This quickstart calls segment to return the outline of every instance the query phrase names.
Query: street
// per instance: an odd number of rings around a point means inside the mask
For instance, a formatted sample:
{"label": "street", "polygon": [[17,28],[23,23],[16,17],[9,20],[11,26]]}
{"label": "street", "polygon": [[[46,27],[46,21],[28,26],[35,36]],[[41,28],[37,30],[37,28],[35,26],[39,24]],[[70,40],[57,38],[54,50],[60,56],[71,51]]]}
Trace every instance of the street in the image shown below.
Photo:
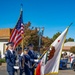
{"label": "street", "polygon": [[71,70],[60,70],[58,75],[75,75],[75,71]]}
{"label": "street", "polygon": [[[75,75],[75,71],[68,69],[66,70],[59,70],[59,74],[57,75]],[[3,65],[3,67],[0,66],[0,75],[8,75],[6,71],[6,69]],[[16,73],[15,75],[17,75]]]}
{"label": "street", "polygon": [[[60,70],[58,75],[75,75],[75,72],[72,70]],[[4,70],[0,70],[0,75],[8,75],[6,71]],[[16,73],[16,75],[17,75],[17,74]]]}

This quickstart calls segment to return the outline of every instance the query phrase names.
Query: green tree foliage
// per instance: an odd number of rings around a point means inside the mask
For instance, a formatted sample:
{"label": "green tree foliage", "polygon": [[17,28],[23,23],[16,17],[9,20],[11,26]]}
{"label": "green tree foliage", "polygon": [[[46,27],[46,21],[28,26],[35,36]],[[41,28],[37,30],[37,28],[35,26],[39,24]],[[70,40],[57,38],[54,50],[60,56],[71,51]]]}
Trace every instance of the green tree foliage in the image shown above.
{"label": "green tree foliage", "polygon": [[[54,42],[55,40],[55,39],[62,33],[58,32],[57,33],[53,35],[52,39],[53,39]],[[73,38],[69,38],[64,41],[66,42],[70,41],[68,42],[74,42],[74,39]]]}
{"label": "green tree foliage", "polygon": [[37,30],[35,28],[34,30],[30,29],[31,23],[29,22],[26,24],[25,25],[24,38],[24,47],[28,45],[30,43],[34,44],[34,50],[36,50],[38,46],[38,37]]}
{"label": "green tree foliage", "polygon": [[[23,46],[25,47],[30,43],[34,44],[34,50],[37,51],[38,51],[39,40],[39,36],[38,33],[37,28],[31,27],[31,23],[29,22],[26,24],[25,25],[24,33],[23,40]],[[40,47],[42,53],[43,51],[48,49],[52,43],[61,33],[59,32],[55,33],[57,34],[53,34],[55,35],[51,38],[43,36],[42,37],[41,42],[42,40],[41,45],[41,49]],[[74,41],[74,39],[72,38],[70,38],[65,41]]]}
{"label": "green tree foliage", "polygon": [[49,47],[53,41],[53,40],[47,37],[43,37],[42,39],[44,47]]}
{"label": "green tree foliage", "polygon": [[70,50],[71,52],[75,54],[75,47],[72,47]]}
{"label": "green tree foliage", "polygon": [[55,40],[55,39],[62,33],[58,32],[57,33],[53,35],[52,39],[53,39],[54,42]]}
{"label": "green tree foliage", "polygon": [[48,50],[53,41],[51,38],[47,37],[43,37],[42,40],[42,46],[41,53],[43,53],[43,51]]}
{"label": "green tree foliage", "polygon": [[[25,29],[24,34],[24,40],[23,38],[24,47],[28,45],[30,43],[34,44],[34,50],[38,51],[39,39],[39,37],[37,29],[33,27],[31,29],[31,23],[29,21],[26,25],[25,23],[25,27],[24,31]],[[53,40],[47,37],[42,36],[41,42],[42,40],[41,45],[41,50],[44,50],[42,51],[46,50],[46,48],[50,46],[50,45],[53,41]]]}
{"label": "green tree foliage", "polygon": [[74,39],[72,38],[68,38],[68,40],[67,38],[65,42],[69,42],[67,41],[71,42],[74,42]]}

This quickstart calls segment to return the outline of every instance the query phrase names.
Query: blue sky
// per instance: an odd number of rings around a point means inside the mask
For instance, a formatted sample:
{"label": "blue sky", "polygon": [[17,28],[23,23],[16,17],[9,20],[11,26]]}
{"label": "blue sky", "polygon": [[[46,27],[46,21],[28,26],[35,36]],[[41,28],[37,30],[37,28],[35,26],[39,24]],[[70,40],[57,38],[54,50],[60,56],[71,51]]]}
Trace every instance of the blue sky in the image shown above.
{"label": "blue sky", "polygon": [[70,28],[68,33],[67,38],[71,37],[75,39],[75,0],[0,0],[0,28],[14,28],[18,19],[20,13],[21,3],[23,4],[23,17],[24,23],[27,23],[29,21],[31,22],[31,26],[38,27],[45,27],[44,34],[44,36],[47,36],[51,38],[54,34],[58,32],[58,31],[61,32],[72,22],[73,22],[73,24]]}

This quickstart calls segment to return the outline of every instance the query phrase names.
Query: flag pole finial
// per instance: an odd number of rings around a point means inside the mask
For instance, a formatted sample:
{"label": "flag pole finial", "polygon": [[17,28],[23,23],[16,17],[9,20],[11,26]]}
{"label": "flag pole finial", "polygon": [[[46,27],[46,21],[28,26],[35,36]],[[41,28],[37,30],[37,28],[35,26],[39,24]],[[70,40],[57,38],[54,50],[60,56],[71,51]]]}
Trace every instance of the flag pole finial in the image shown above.
{"label": "flag pole finial", "polygon": [[23,8],[23,4],[21,2],[21,11],[24,11],[22,10]]}

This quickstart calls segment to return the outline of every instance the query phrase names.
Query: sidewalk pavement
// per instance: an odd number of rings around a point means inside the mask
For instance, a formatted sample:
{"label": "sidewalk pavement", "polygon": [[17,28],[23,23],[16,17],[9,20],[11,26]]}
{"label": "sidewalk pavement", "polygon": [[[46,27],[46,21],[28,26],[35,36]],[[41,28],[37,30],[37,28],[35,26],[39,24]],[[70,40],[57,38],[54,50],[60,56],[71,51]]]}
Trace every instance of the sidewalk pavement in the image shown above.
{"label": "sidewalk pavement", "polygon": [[0,66],[0,70],[6,70],[6,66],[7,65],[3,64]]}

